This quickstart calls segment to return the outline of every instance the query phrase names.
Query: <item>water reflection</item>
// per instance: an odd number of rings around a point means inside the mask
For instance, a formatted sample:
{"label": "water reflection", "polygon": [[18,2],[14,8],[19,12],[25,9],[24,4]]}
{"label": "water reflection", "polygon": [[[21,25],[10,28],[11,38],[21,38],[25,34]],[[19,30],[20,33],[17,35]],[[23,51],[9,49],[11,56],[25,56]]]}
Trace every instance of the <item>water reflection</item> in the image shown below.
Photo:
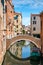
{"label": "water reflection", "polygon": [[30,46],[26,46],[22,47],[22,58],[26,58],[30,57]]}
{"label": "water reflection", "polygon": [[39,57],[38,56],[40,57],[40,52],[38,48],[31,42],[23,40],[22,40],[20,41],[19,41],[15,43],[14,44],[14,45],[10,47],[10,51],[13,56],[15,56],[20,59],[24,59],[29,58],[35,56]]}
{"label": "water reflection", "polygon": [[[13,44],[10,48],[6,53],[5,58],[2,65],[41,65],[40,60],[40,52],[38,48],[32,43],[28,41],[22,40],[20,41],[19,41]],[[39,60],[38,58],[39,56]],[[37,52],[37,53],[36,54],[36,52]]]}

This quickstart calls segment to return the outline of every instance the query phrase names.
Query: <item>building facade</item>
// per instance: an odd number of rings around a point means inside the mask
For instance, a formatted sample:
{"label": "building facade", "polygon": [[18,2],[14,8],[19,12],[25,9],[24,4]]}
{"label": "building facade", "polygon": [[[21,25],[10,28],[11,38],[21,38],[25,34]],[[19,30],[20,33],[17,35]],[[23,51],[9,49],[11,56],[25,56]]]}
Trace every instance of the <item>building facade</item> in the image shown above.
{"label": "building facade", "polygon": [[11,38],[14,37],[14,32],[13,28],[14,16],[14,6],[12,4],[12,0],[6,0],[6,7],[5,5],[6,9],[6,29],[7,31],[6,32],[7,38]]}
{"label": "building facade", "polygon": [[6,52],[6,17],[5,6],[5,0],[1,0],[3,8],[3,50],[4,54],[3,52],[4,56]]}
{"label": "building facade", "polygon": [[30,34],[30,26],[28,25],[29,26],[25,26],[25,30],[26,34]]}
{"label": "building facade", "polygon": [[40,14],[31,14],[31,33],[32,35],[37,37],[40,38],[41,26]]}
{"label": "building facade", "polygon": [[2,26],[2,19],[0,15],[0,65],[2,63],[3,59],[3,37]]}
{"label": "building facade", "polygon": [[14,12],[14,26],[16,35],[22,34],[22,15],[19,13]]}
{"label": "building facade", "polygon": [[41,35],[40,33],[41,41],[41,47],[42,57],[43,55],[43,12],[40,13],[41,23]]}
{"label": "building facade", "polygon": [[[41,47],[42,57],[43,55],[43,12],[39,13],[41,14],[32,14],[31,17],[31,34],[34,35],[34,34],[37,35],[35,34],[41,35],[37,37],[40,37],[41,41]],[[36,30],[37,28],[37,32]]]}
{"label": "building facade", "polygon": [[5,22],[4,15],[4,1],[6,0],[0,0],[0,63],[1,65],[3,60],[6,50],[6,37],[5,39],[6,35],[5,37],[4,26],[4,20]]}

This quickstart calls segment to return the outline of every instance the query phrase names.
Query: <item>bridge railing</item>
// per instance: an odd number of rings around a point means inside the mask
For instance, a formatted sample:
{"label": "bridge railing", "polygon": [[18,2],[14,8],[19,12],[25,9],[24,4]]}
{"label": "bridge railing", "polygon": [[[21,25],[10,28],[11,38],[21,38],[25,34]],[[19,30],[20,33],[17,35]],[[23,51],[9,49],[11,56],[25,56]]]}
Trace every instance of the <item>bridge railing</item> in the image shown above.
{"label": "bridge railing", "polygon": [[39,40],[41,39],[33,36],[34,35],[24,34],[19,34],[21,35],[17,35],[14,37],[23,36],[28,36],[33,37]]}
{"label": "bridge railing", "polygon": [[37,38],[32,35],[26,34],[21,34],[17,35],[16,36],[14,35],[13,37],[10,35],[11,36],[5,39],[11,39],[15,37],[22,36],[28,36],[33,37],[39,40],[41,39],[39,38]]}

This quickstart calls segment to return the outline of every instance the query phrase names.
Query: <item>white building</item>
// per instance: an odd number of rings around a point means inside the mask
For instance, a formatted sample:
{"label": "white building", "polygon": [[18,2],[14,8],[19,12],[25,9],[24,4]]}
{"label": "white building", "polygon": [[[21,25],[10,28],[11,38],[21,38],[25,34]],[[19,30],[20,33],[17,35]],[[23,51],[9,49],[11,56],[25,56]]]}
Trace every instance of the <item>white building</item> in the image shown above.
{"label": "white building", "polygon": [[37,37],[40,37],[41,28],[41,24],[40,15],[38,14],[31,14],[31,34]]}
{"label": "white building", "polygon": [[25,32],[25,34],[30,34],[30,25],[27,26],[23,25],[22,26],[22,30],[26,31]]}
{"label": "white building", "polygon": [[26,26],[25,25],[25,30],[26,34],[30,34],[30,25]]}

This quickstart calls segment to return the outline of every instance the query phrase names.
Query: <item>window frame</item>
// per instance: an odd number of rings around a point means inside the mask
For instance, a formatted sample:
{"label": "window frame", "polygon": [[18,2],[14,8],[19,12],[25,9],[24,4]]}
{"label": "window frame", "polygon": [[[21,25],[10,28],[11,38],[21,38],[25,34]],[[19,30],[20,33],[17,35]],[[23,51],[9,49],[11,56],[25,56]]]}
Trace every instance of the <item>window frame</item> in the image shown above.
{"label": "window frame", "polygon": [[36,27],[33,27],[33,31],[36,31]]}

